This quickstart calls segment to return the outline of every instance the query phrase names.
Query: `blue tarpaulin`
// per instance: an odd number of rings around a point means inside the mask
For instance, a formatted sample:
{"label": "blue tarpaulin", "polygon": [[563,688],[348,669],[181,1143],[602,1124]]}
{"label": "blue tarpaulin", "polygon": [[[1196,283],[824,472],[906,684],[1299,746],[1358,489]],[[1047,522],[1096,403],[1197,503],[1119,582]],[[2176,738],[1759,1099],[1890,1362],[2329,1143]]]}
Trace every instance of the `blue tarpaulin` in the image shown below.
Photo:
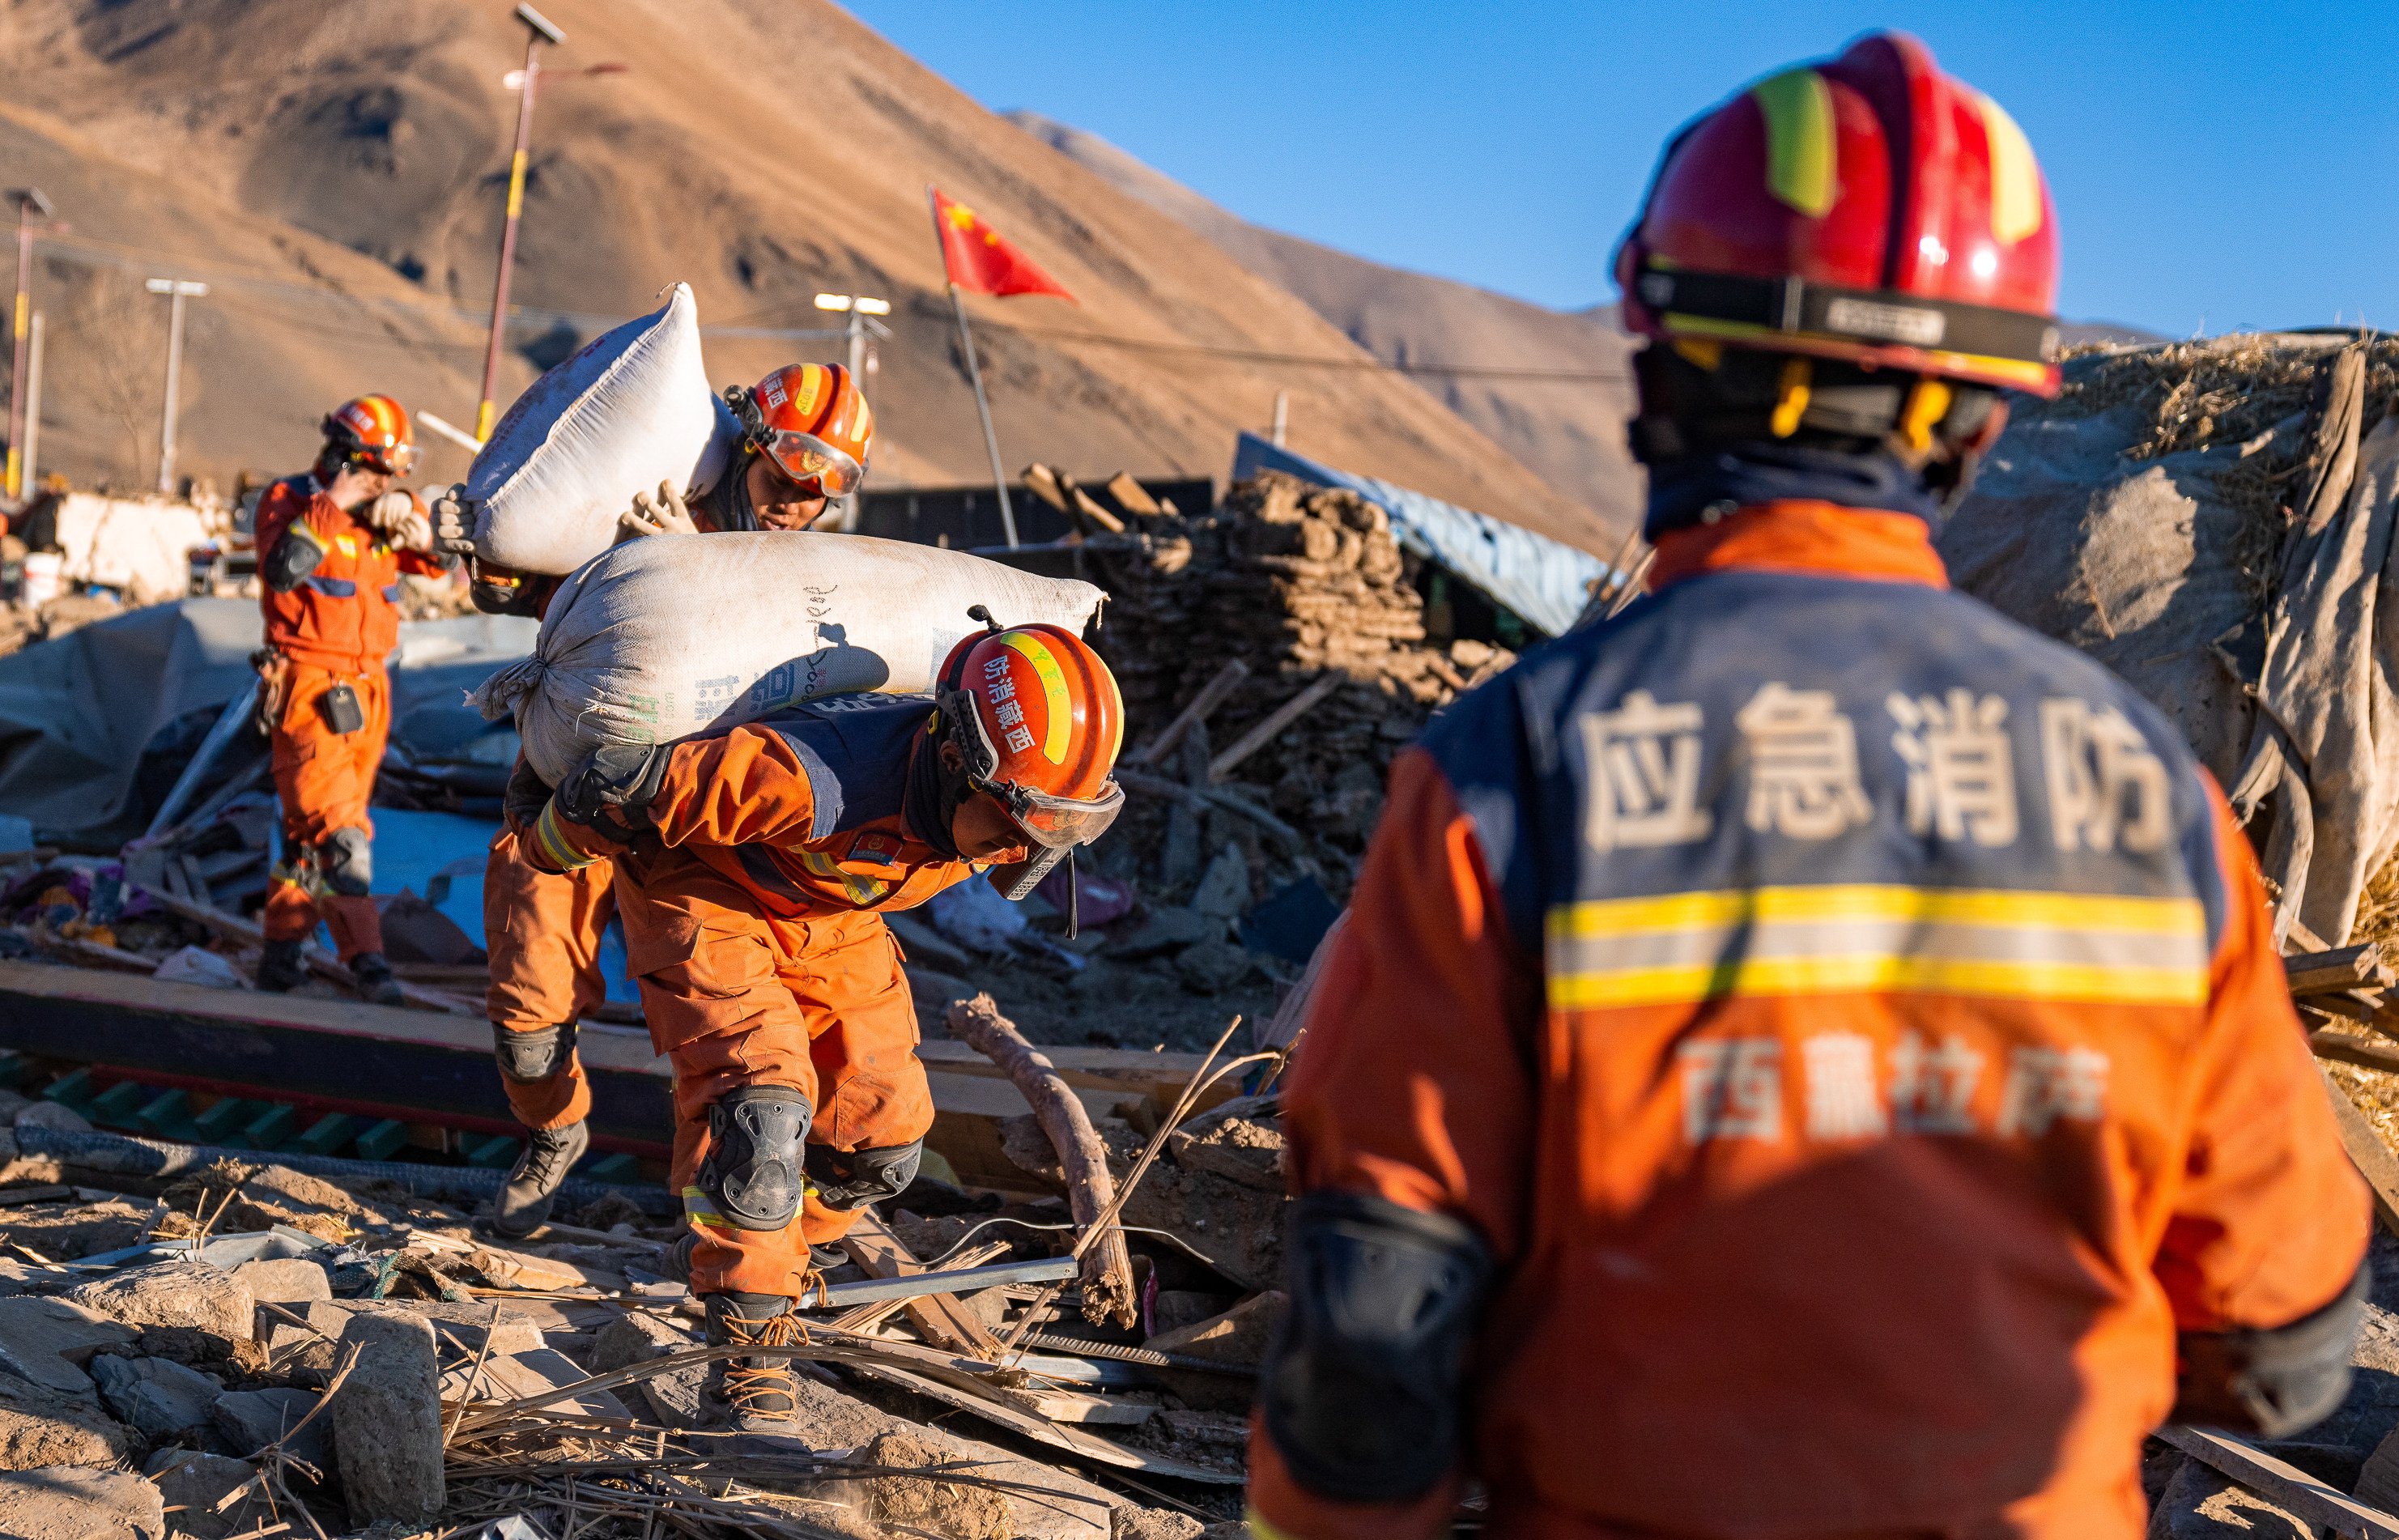
{"label": "blue tarpaulin", "polygon": [[1386,510],[1401,546],[1467,583],[1547,636],[1562,635],[1581,613],[1593,583],[1608,569],[1602,559],[1507,522],[1375,479],[1331,468],[1245,431],[1240,436],[1232,475],[1236,481],[1272,469],[1319,485],[1349,489]]}

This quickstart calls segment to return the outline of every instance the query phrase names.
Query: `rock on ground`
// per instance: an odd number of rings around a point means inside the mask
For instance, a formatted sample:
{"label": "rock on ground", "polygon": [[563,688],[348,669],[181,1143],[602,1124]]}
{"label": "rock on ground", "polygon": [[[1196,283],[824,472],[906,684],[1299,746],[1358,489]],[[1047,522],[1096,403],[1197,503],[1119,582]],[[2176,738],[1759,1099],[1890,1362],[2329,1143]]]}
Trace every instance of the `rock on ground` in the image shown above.
{"label": "rock on ground", "polygon": [[220,1513],[216,1506],[231,1493],[249,1482],[255,1474],[252,1466],[219,1454],[168,1448],[154,1454],[144,1468],[144,1475],[157,1485],[165,1507],[178,1509],[172,1520],[175,1533],[197,1540],[215,1540],[267,1523],[265,1504],[256,1492]]}
{"label": "rock on ground", "polygon": [[356,1365],[328,1412],[334,1424],[334,1442],[351,1519],[361,1525],[387,1519],[430,1523],[439,1514],[444,1498],[441,1415],[438,1396],[439,1364],[431,1328],[424,1320],[403,1316],[361,1313],[351,1317],[340,1338],[345,1351],[354,1345],[361,1349]]}
{"label": "rock on ground", "polygon": [[[860,1480],[861,1506],[866,1518],[887,1526],[938,1534],[956,1540],[1014,1540],[1016,1530],[1008,1502],[998,1492],[983,1487],[926,1478],[885,1474]],[[902,1431],[885,1432],[852,1452],[851,1458],[860,1464],[917,1468],[949,1464],[956,1456]]]}
{"label": "rock on ground", "polygon": [[0,1534],[14,1540],[164,1540],[168,1533],[160,1487],[129,1472],[51,1466],[0,1475]]}
{"label": "rock on ground", "polygon": [[[590,1364],[592,1374],[609,1372],[698,1345],[694,1338],[657,1317],[643,1313],[629,1313],[605,1326],[596,1334]],[[659,1422],[672,1428],[698,1427],[704,1422],[703,1389],[708,1366],[695,1364],[678,1371],[648,1377],[635,1384]]]}
{"label": "rock on ground", "polygon": [[0,1470],[22,1470],[53,1466],[114,1465],[127,1456],[132,1444],[128,1430],[100,1412],[94,1400],[37,1385],[11,1375],[0,1374]]}
{"label": "rock on ground", "polygon": [[322,1266],[306,1257],[257,1260],[233,1268],[233,1277],[250,1289],[254,1302],[289,1304],[331,1300],[330,1281]]}
{"label": "rock on ground", "polygon": [[231,1275],[204,1263],[170,1262],[130,1269],[75,1287],[62,1294],[64,1299],[112,1319],[136,1326],[191,1329],[221,1343],[229,1356],[236,1344],[252,1340],[254,1303],[247,1286]]}
{"label": "rock on ground", "polygon": [[101,1355],[91,1360],[90,1372],[110,1410],[146,1439],[157,1443],[178,1441],[210,1427],[211,1406],[224,1392],[217,1380],[169,1359]]}
{"label": "rock on ground", "polygon": [[2314,1540],[2313,1528],[2257,1494],[2250,1493],[2196,1459],[2189,1459],[2175,1473],[2150,1515],[2147,1540]]}
{"label": "rock on ground", "polygon": [[[522,1311],[502,1309],[495,1331],[490,1304],[468,1304],[428,1300],[395,1301],[338,1300],[311,1302],[302,1313],[314,1331],[338,1339],[352,1320],[366,1315],[427,1323],[461,1351],[470,1354],[482,1351],[486,1336],[490,1335],[492,1355],[507,1355],[535,1351],[546,1345],[538,1324]],[[282,1345],[285,1331],[304,1336],[298,1328],[285,1325],[277,1331],[274,1345]]]}
{"label": "rock on ground", "polygon": [[1204,1533],[1204,1526],[1198,1520],[1172,1510],[1137,1507],[1129,1505],[1113,1510],[1111,1540],[1196,1540]]}
{"label": "rock on ground", "polygon": [[133,1342],[138,1333],[131,1328],[88,1308],[61,1300],[22,1296],[0,1299],[0,1369],[48,1389],[87,1398],[95,1398],[93,1382],[78,1365],[87,1362],[100,1347]]}
{"label": "rock on ground", "polygon": [[[247,1458],[299,1427],[319,1398],[316,1394],[301,1389],[270,1388],[229,1393],[218,1398],[210,1411],[210,1421],[236,1452]],[[286,1445],[293,1455],[330,1474],[336,1457],[331,1412],[301,1429],[299,1438]]]}

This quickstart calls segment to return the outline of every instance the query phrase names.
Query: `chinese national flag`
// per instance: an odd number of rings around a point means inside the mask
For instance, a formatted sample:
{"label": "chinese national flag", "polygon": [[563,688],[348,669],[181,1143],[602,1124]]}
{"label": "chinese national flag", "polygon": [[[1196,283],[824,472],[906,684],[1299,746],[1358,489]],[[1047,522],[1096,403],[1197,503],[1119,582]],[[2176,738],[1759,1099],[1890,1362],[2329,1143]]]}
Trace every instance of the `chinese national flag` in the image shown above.
{"label": "chinese national flag", "polygon": [[995,296],[1050,294],[1076,303],[1069,292],[1018,249],[989,227],[969,209],[949,199],[936,188],[928,188],[948,280],[963,290]]}

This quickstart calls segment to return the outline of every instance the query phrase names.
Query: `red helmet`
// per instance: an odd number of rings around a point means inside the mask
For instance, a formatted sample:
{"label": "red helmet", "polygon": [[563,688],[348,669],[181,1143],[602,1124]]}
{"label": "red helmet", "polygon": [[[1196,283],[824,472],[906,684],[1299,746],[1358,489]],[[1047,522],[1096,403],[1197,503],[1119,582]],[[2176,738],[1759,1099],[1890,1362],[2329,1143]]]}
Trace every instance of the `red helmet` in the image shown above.
{"label": "red helmet", "polygon": [[409,415],[394,399],[382,395],[366,395],[346,402],[325,418],[321,427],[329,449],[345,462],[355,462],[374,470],[405,477],[415,464],[416,453]]}
{"label": "red helmet", "polygon": [[727,390],[726,397],[741,422],[750,446],[769,457],[798,487],[830,497],[846,496],[862,482],[868,465],[874,432],[872,411],[847,369],[836,365],[801,364],[779,369],[748,391]]}
{"label": "red helmet", "polygon": [[1118,685],[1103,659],[1075,634],[1056,625],[1033,624],[986,631],[961,641],[944,662],[936,694],[953,738],[966,756],[969,784],[1000,800],[1033,843],[1050,848],[1089,843],[1109,827],[1124,797],[1111,773],[1121,747],[1123,709]]}
{"label": "red helmet", "polygon": [[2054,215],[2044,177],[2021,129],[1995,101],[1941,72],[1921,42],[1899,33],[1872,33],[1834,60],[1789,70],[1763,80],[1687,127],[1669,145],[1637,222],[1615,256],[1627,325],[1647,336],[1833,358],[2054,396],[2059,386],[2053,307],[2057,261]]}

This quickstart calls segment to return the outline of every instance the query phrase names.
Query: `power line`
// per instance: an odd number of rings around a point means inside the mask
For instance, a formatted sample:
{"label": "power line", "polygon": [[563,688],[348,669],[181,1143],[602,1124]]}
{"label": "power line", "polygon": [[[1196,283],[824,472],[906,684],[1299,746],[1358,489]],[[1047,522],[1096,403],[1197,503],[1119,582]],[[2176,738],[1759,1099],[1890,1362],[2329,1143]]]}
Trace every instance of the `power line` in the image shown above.
{"label": "power line", "polygon": [[1337,358],[1170,343],[1104,334],[1064,331],[1038,328],[1015,328],[1025,334],[1136,351],[1288,366],[1470,378],[1559,383],[1629,383],[1631,376],[1621,371],[1535,370],[1502,366],[1453,365],[1386,360],[1376,358]]}

